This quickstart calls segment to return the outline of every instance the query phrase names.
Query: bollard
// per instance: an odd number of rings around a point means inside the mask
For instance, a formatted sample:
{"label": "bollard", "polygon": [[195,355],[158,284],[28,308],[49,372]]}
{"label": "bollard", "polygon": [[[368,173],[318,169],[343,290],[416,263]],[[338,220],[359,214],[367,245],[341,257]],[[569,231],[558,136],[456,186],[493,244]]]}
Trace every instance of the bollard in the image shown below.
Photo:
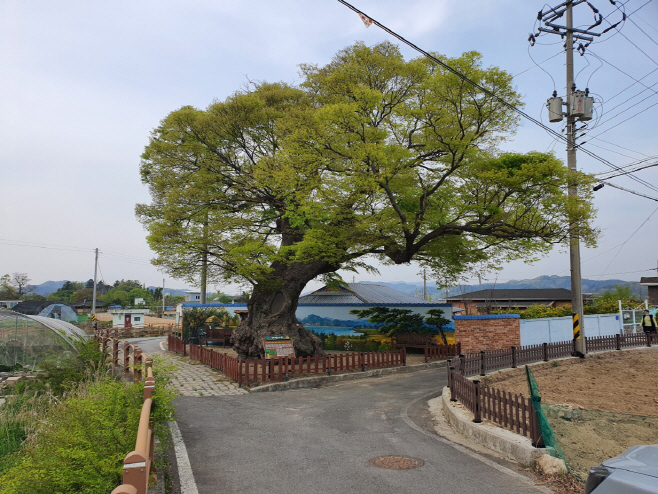
{"label": "bollard", "polygon": [[615,336],[616,344],[616,350],[621,350],[621,338],[620,334],[616,334]]}
{"label": "bollard", "polygon": [[480,352],[481,357],[480,368],[480,375],[485,377],[486,373],[486,354],[484,350]]}
{"label": "bollard", "polygon": [[480,384],[480,380],[474,380],[473,383],[475,386],[475,403],[474,418],[473,423],[482,423],[481,415]]}
{"label": "bollard", "polygon": [[543,360],[546,362],[548,362],[549,358],[548,357],[548,346],[546,342],[544,342],[543,345]]}
{"label": "bollard", "polygon": [[517,358],[516,347],[514,346],[511,347],[512,355],[512,368],[517,368]]}

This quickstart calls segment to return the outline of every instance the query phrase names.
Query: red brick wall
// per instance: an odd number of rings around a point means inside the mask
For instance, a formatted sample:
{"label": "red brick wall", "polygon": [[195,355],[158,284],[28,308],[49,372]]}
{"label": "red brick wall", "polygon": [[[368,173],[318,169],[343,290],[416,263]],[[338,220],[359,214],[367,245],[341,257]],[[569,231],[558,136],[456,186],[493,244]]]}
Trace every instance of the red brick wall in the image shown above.
{"label": "red brick wall", "polygon": [[520,318],[505,318],[467,319],[455,318],[455,341],[461,343],[461,353],[469,353],[484,350],[506,349],[512,346],[520,347]]}

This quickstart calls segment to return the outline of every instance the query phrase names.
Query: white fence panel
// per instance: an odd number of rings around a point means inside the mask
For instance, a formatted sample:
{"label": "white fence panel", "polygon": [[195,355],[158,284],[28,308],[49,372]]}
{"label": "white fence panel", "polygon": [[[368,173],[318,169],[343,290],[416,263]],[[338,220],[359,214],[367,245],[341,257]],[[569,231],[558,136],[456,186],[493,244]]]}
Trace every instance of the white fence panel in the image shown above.
{"label": "white fence panel", "polygon": [[[564,317],[529,319],[520,319],[520,338],[522,346],[573,340],[572,317]],[[620,333],[620,323],[618,314],[601,314],[597,315],[584,315],[584,325],[587,337],[604,336],[608,336]]]}

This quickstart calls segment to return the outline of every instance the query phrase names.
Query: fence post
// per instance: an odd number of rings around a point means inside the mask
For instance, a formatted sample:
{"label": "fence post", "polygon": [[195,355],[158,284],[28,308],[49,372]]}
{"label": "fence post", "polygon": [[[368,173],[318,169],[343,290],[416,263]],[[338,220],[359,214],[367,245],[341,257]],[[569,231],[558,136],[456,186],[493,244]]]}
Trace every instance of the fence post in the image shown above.
{"label": "fence post", "polygon": [[425,347],[424,350],[425,363],[429,362],[428,361],[428,347]]}
{"label": "fence post", "polygon": [[616,350],[621,350],[621,338],[620,334],[616,334],[615,336],[616,344]]}
{"label": "fence post", "polygon": [[474,418],[473,423],[482,423],[481,416],[481,411],[480,388],[480,380],[474,380],[473,383],[475,387],[475,403]]}
{"label": "fence post", "polygon": [[651,333],[647,332],[645,332],[645,335],[647,343],[647,347],[651,347]]}
{"label": "fence post", "polygon": [[406,348],[402,348],[402,352],[403,366],[406,366]]}
{"label": "fence post", "polygon": [[549,358],[548,357],[548,345],[545,341],[543,344],[543,360],[546,362],[548,362]]}
{"label": "fence post", "polygon": [[457,401],[456,394],[456,389],[454,380],[455,380],[454,376],[455,368],[451,366],[449,370],[450,380],[450,393],[451,395],[450,400],[451,402],[455,402]]}
{"label": "fence post", "polygon": [[485,377],[486,373],[486,355],[484,350],[480,352],[480,375]]}
{"label": "fence post", "polygon": [[517,360],[516,347],[514,346],[511,347],[512,355],[512,368],[517,368]]}
{"label": "fence post", "polygon": [[459,355],[460,363],[460,374],[463,375],[464,375],[465,367],[465,355],[460,353]]}
{"label": "fence post", "polygon": [[187,353],[186,344],[185,340],[180,340],[182,341],[183,349],[183,356],[187,356]]}

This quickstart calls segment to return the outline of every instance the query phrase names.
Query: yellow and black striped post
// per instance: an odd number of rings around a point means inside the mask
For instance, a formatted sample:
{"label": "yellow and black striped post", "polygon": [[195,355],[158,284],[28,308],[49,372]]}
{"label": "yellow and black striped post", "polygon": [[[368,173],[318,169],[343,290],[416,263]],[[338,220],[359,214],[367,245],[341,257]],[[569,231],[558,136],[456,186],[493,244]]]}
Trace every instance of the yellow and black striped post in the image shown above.
{"label": "yellow and black striped post", "polygon": [[581,338],[580,323],[579,315],[578,313],[574,313],[572,314],[573,326],[573,339],[576,340],[580,340]]}

